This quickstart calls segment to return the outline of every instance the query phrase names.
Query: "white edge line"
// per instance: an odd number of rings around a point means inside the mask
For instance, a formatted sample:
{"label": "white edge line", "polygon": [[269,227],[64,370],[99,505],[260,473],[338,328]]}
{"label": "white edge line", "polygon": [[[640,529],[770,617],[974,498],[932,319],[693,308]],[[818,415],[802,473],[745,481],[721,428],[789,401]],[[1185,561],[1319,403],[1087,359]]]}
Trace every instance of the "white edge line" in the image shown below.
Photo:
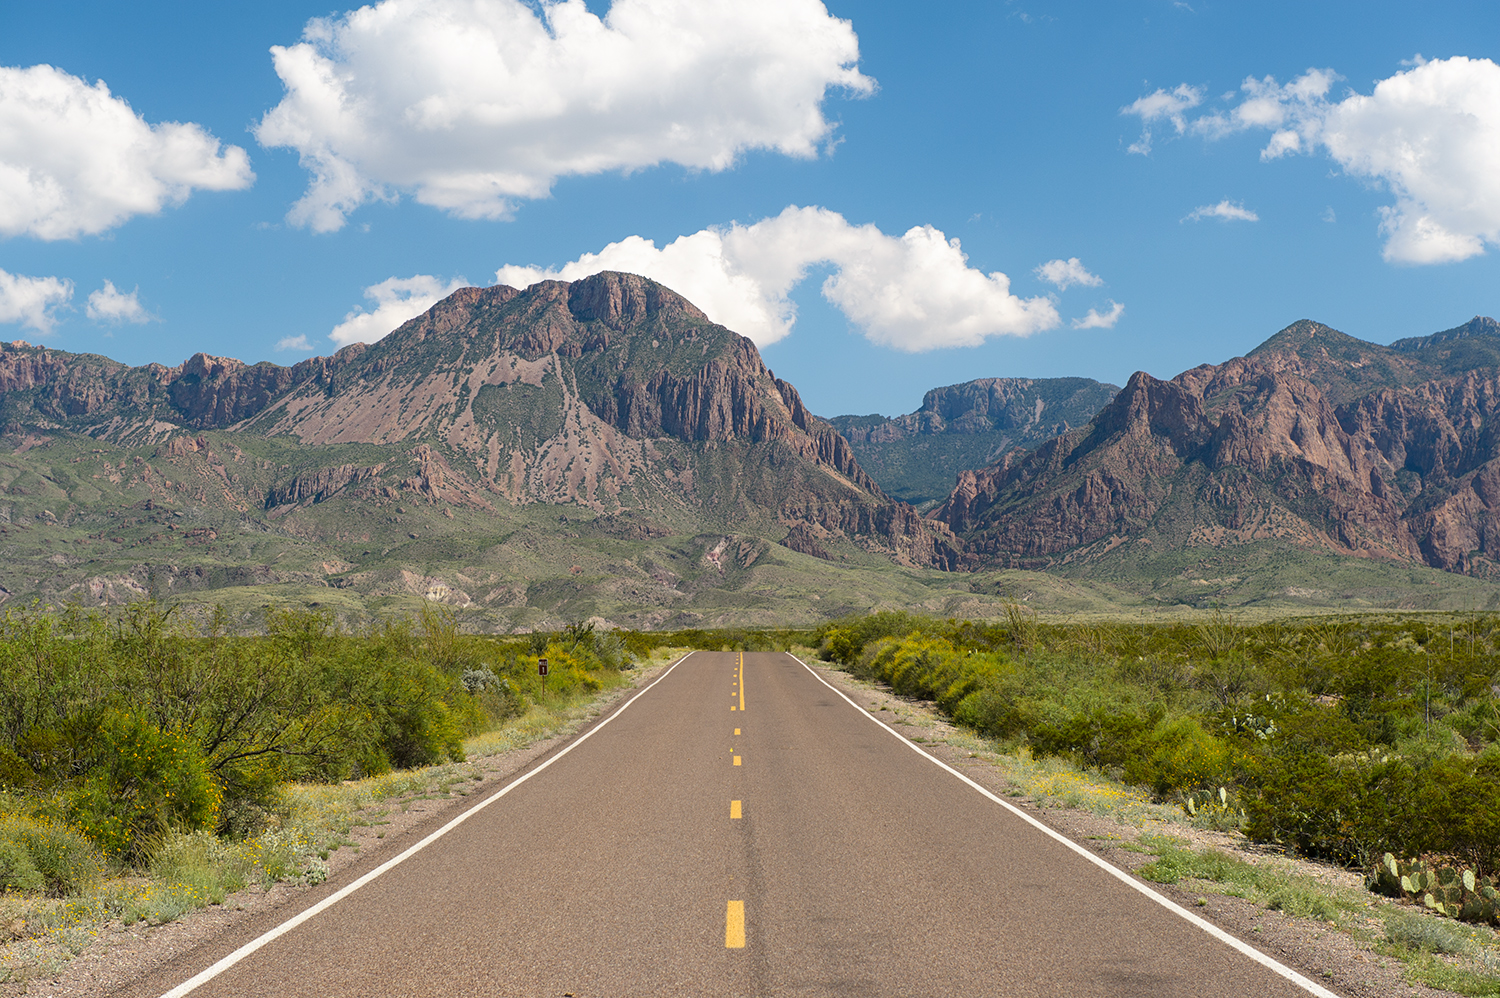
{"label": "white edge line", "polygon": [[856,703],[800,659],[788,652],[787,654],[804,667],[816,679],[851,705],[863,716],[877,724],[915,752],[959,779],[981,794],[1127,885],[1227,945],[1319,998],[1342,998],[1338,994],[1325,988],[1238,938],[1182,907],[1120,868],[1112,864],[1003,799],[961,772],[925,751]]}
{"label": "white edge line", "polygon": [[164,993],[160,998],[182,998],[266,945],[347,897],[367,884],[413,856],[491,804],[542,772],[575,749],[620,715],[643,695],[664,679],[694,652],[690,651],[606,718],[540,765],[514,780],[394,857],[317,903],[238,948],[188,980]]}

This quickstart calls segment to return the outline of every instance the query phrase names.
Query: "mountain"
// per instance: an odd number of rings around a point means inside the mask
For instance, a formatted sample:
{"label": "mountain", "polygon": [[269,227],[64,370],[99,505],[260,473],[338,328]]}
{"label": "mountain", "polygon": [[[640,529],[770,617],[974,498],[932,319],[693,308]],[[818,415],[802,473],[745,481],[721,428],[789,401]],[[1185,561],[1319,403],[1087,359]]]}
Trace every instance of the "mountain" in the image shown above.
{"label": "mountain", "polygon": [[[1011,600],[1065,612],[1102,612],[1207,599],[1287,605],[1476,606],[1497,596],[1483,580],[1497,560],[1494,508],[1500,501],[1493,413],[1500,395],[1500,339],[1491,320],[1380,348],[1311,322],[1295,324],[1246,357],[1160,381],[1140,373],[1084,425],[1073,420],[1112,388],[1087,381],[982,381],[931,392],[919,413],[845,432],[809,413],[795,388],[768,371],[755,348],[668,289],[633,275],[603,274],[577,282],[460,290],[380,341],[286,367],[197,354],[179,366],[129,365],[18,342],[0,346],[0,604],[113,604],[149,596],[220,604],[249,627],[267,606],[314,606],[359,623],[440,601],[483,629],[529,628],[592,619],[633,627],[780,625],[890,607],[967,617],[997,616]],[[1002,438],[1011,441],[997,464],[964,471],[940,510],[924,517],[867,473],[858,448],[908,443],[908,468]]]}
{"label": "mountain", "polygon": [[[958,567],[963,555],[948,529],[889,496],[865,473],[843,436],[806,410],[794,386],[773,376],[751,342],[716,324],[670,289],[633,275],[607,273],[572,283],[462,289],[377,342],[283,368],[197,354],[182,365],[129,367],[104,358],[15,343],[0,347],[0,429],[14,445],[0,464],[0,522],[12,562],[0,570],[4,592],[107,602],[140,591],[288,582],[373,593],[451,592],[459,603],[561,606],[572,594],[609,590],[613,607],[644,601],[639,621],[659,623],[681,608],[754,583],[755,567],[796,556],[838,565],[885,564],[917,569]],[[528,590],[554,571],[562,574],[555,593]],[[696,549],[693,572],[665,565]],[[690,574],[703,582],[690,594],[681,585]],[[573,539],[588,553],[555,550]]]}
{"label": "mountain", "polygon": [[919,507],[937,505],[949,494],[960,471],[985,467],[1013,448],[1029,449],[1086,422],[1118,393],[1118,387],[1083,378],[1028,379],[1018,378],[986,378],[927,391],[918,411],[893,418],[878,415],[833,417],[829,421],[848,442],[859,462],[888,494]]}
{"label": "mountain", "polygon": [[964,473],[944,505],[933,514],[963,538],[976,564],[1039,568],[1129,563],[1149,577],[1151,560],[1181,563],[1188,574],[1200,570],[1193,557],[1225,564],[1223,553],[1267,542],[1494,578],[1500,558],[1500,325],[1481,316],[1456,329],[1382,347],[1307,320],[1290,325],[1245,357],[1189,370],[1166,382],[1141,372],[1088,424],[1027,452],[1012,452],[986,469]]}

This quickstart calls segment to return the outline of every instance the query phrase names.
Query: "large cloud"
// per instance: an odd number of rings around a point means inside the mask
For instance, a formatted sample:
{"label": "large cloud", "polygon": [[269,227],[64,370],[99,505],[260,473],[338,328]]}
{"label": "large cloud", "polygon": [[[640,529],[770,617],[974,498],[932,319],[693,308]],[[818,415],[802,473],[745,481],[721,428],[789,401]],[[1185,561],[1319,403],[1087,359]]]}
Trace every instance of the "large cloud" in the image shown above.
{"label": "large cloud", "polygon": [[[468,283],[460,278],[444,284],[440,279],[429,275],[415,275],[408,278],[391,278],[365,289],[364,295],[376,306],[369,312],[357,308],[346,315],[344,321],[335,326],[329,337],[340,347],[356,342],[374,343],[405,322],[425,312],[440,300]],[[280,339],[277,350],[310,349],[305,337]]]}
{"label": "large cloud", "polygon": [[855,68],[859,47],[850,23],[832,17],[819,0],[616,0],[602,21],[579,0],[533,4],[518,0],[387,0],[340,16],[310,21],[299,44],[271,49],[287,95],[259,124],[255,135],[265,146],[293,148],[314,177],[288,218],[319,231],[335,231],[360,203],[412,190],[420,201],[468,218],[506,218],[517,200],[545,196],[557,177],[646,167],[666,162],[710,170],[726,169],[746,149],[772,149],[791,156],[813,157],[832,129],[820,106],[830,86],[868,94],[874,83]]}
{"label": "large cloud", "polygon": [[32,277],[12,274],[0,269],[0,323],[19,323],[44,335],[50,333],[55,323],[53,309],[68,302],[74,293],[72,281],[55,277]]}
{"label": "large cloud", "polygon": [[223,190],[247,188],[254,180],[245,150],[232,146],[226,148],[198,124],[169,122],[150,125],[101,81],[93,85],[46,64],[23,68],[0,67],[0,235],[28,234],[49,241],[102,232],[137,214],[154,214],[167,204],[182,203],[194,189]]}
{"label": "large cloud", "polygon": [[831,264],[835,271],[823,281],[822,294],[877,343],[910,352],[979,344],[993,335],[1025,336],[1060,324],[1054,304],[1047,297],[1020,298],[1010,292],[1008,276],[971,269],[958,243],[931,226],[913,227],[900,237],[885,234],[873,225],[855,226],[823,207],[793,207],[759,223],[698,231],[657,249],[652,241],[633,236],[556,269],[505,265],[496,272],[497,282],[522,288],[543,279],[575,280],[607,269],[639,273],[675,289],[703,309],[711,318],[764,346],[788,335],[795,320],[795,306],[787,296],[813,266]]}
{"label": "large cloud", "polygon": [[1250,129],[1267,129],[1273,132],[1260,157],[1266,160],[1323,149],[1350,175],[1373,181],[1393,193],[1396,203],[1383,209],[1384,257],[1393,262],[1428,264],[1460,260],[1483,253],[1486,245],[1500,243],[1500,66],[1489,59],[1454,58],[1424,62],[1377,83],[1370,95],[1350,93],[1340,101],[1327,98],[1336,76],[1331,70],[1312,70],[1283,86],[1270,77],[1244,81],[1241,100],[1232,108],[1197,118],[1189,127],[1212,138]]}

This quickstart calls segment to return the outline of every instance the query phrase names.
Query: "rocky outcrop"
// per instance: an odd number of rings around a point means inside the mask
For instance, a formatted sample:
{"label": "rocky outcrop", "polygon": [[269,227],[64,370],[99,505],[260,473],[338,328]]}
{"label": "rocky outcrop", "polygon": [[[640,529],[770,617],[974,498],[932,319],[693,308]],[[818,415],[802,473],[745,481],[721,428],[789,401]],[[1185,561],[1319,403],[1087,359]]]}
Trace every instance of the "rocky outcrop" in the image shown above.
{"label": "rocky outcrop", "polygon": [[361,467],[351,464],[345,464],[295,476],[284,484],[274,488],[267,494],[264,506],[269,509],[292,505],[307,505],[324,501],[351,485],[374,478],[386,467],[383,463],[373,466]]}
{"label": "rocky outcrop", "polygon": [[105,419],[112,425],[153,420],[191,429],[220,429],[257,415],[293,387],[307,383],[325,384],[333,371],[364,353],[363,344],[348,347],[331,357],[312,359],[287,368],[264,362],[253,365],[200,353],[173,368],[154,363],[132,368],[101,357],[65,353],[18,342],[0,345],[0,392],[11,420],[25,422],[28,415],[40,416],[78,429],[98,431]]}
{"label": "rocky outcrop", "polygon": [[[935,516],[950,526],[981,561],[1035,567],[1100,556],[1132,538],[1171,543],[1232,544],[1271,536],[1350,554],[1418,561],[1449,570],[1490,573],[1500,552],[1500,371],[1491,368],[1450,375],[1408,361],[1425,348],[1408,341],[1401,351],[1355,340],[1313,322],[1291,326],[1247,357],[1194,369],[1165,382],[1139,372],[1088,427],[1045,444],[1032,453],[965,474]],[[1492,320],[1476,320],[1462,337],[1449,331],[1433,350],[1466,336],[1488,335]],[[1367,368],[1387,373],[1376,382],[1359,373]]]}

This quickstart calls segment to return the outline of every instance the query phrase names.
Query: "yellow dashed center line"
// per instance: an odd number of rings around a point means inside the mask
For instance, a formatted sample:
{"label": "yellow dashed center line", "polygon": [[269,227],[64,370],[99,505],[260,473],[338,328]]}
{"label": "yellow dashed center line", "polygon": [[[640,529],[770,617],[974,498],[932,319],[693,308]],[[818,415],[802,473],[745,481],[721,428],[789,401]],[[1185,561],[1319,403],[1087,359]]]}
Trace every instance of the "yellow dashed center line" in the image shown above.
{"label": "yellow dashed center line", "polygon": [[744,663],[742,651],[739,656],[737,679],[738,679],[738,685],[739,701],[738,706],[740,711],[743,712],[745,708],[743,669]]}
{"label": "yellow dashed center line", "polygon": [[732,800],[730,803],[730,819],[742,819],[742,802],[739,800]]}
{"label": "yellow dashed center line", "polygon": [[744,902],[740,900],[730,900],[727,904],[725,932],[725,948],[744,948],[746,944],[745,939],[745,923]]}
{"label": "yellow dashed center line", "polygon": [[741,733],[741,729],[739,728],[735,728],[734,731],[734,735],[739,736]]}
{"label": "yellow dashed center line", "polygon": [[742,766],[741,757],[737,755],[733,757],[733,765],[737,767]]}

